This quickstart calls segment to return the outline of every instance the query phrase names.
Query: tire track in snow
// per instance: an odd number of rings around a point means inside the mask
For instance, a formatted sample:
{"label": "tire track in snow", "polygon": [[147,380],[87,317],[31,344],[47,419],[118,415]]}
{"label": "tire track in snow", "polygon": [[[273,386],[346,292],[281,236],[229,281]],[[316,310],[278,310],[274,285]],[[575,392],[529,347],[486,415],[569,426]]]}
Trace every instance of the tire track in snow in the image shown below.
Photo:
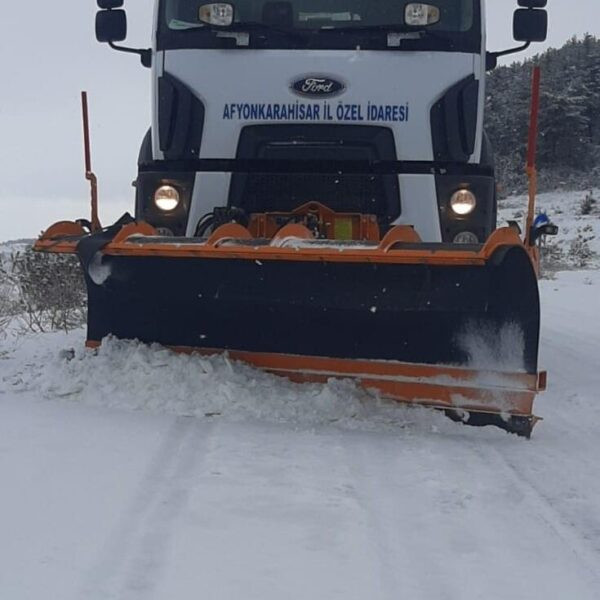
{"label": "tire track in snow", "polygon": [[[552,501],[554,508],[563,500],[561,513],[564,523],[578,531],[582,539],[600,556],[600,516],[595,508],[596,501],[600,494],[600,464],[597,459],[598,441],[598,430],[597,423],[600,416],[600,406],[597,401],[597,391],[600,386],[600,373],[597,362],[600,355],[600,337],[594,329],[589,327],[589,319],[569,308],[566,320],[564,312],[555,311],[549,324],[544,326],[542,344],[545,354],[544,360],[549,369],[549,382],[548,391],[540,397],[540,407],[546,419],[539,427],[539,441],[543,447],[542,454],[536,462],[550,472],[560,470],[562,494],[553,500],[552,480],[536,477],[536,472],[513,460],[511,464],[519,474],[530,473],[529,480],[540,494]],[[536,435],[534,443],[539,442]]]}
{"label": "tire track in snow", "polygon": [[[95,567],[91,569],[82,587],[80,597],[99,599],[122,599],[133,594],[146,598],[150,595],[161,567],[159,558],[169,540],[165,525],[176,518],[184,503],[185,495],[179,486],[173,491],[168,486],[189,475],[204,439],[198,434],[203,430],[210,436],[212,425],[200,429],[196,420],[185,417],[177,417],[164,435],[129,505],[120,518],[103,549]],[[153,549],[147,554],[147,548]]]}
{"label": "tire track in snow", "polygon": [[228,600],[235,598],[291,598],[302,600],[316,598],[389,599],[381,590],[378,558],[370,551],[369,534],[362,511],[352,494],[353,480],[348,470],[344,452],[339,450],[337,434],[328,429],[319,431],[291,430],[287,427],[250,423],[246,424],[223,424],[213,437],[184,522],[185,532],[179,529],[180,538],[169,557],[171,565],[163,581],[164,587],[177,587],[180,580],[191,582],[200,590],[210,591],[210,598]]}
{"label": "tire track in snow", "polygon": [[519,488],[525,500],[530,506],[533,514],[537,516],[569,549],[583,568],[587,571],[596,589],[600,590],[600,554],[590,545],[582,534],[577,529],[576,525],[572,522],[557,508],[556,504],[511,461],[495,447],[488,446],[490,461],[500,467],[507,477],[515,486]]}
{"label": "tire track in snow", "polygon": [[193,489],[193,480],[199,467],[204,461],[210,435],[200,435],[206,431],[205,426],[199,425],[196,418],[188,418],[180,445],[176,451],[176,457],[169,472],[165,476],[161,486],[157,488],[157,493],[146,515],[135,547],[135,551],[128,561],[127,573],[122,584],[120,598],[142,598],[146,600],[153,597],[161,575],[166,566],[166,555],[170,541],[175,531],[175,524],[185,509]]}
{"label": "tire track in snow", "polygon": [[[600,581],[597,570],[598,556],[564,525],[551,506],[503,462],[501,453],[484,440],[479,444],[468,435],[477,435],[477,430],[469,430],[462,436],[418,437],[408,444],[406,439],[366,441],[348,446],[347,459],[353,472],[357,499],[369,519],[372,545],[380,560],[382,579],[385,583],[386,598],[408,597],[414,600],[479,598],[529,600],[533,597],[563,598],[566,588],[579,600],[595,600]],[[529,565],[530,578],[507,578],[508,573],[517,572],[524,561]],[[522,449],[527,444],[514,440]]]}
{"label": "tire track in snow", "polygon": [[[597,599],[596,590],[600,589],[600,580],[597,568],[598,561],[591,557],[590,550],[581,544],[581,540],[565,526],[560,515],[544,496],[536,491],[525,475],[520,475],[507,461],[502,453],[495,445],[496,441],[480,438],[479,442],[471,437],[461,440],[461,448],[456,448],[457,453],[462,450],[462,461],[472,470],[474,479],[479,478],[488,488],[485,493],[478,501],[484,503],[480,523],[474,522],[474,531],[465,532],[472,537],[470,543],[479,540],[481,548],[490,555],[484,564],[486,569],[495,568],[508,570],[512,563],[522,564],[523,558],[529,566],[530,581],[524,586],[522,581],[515,580],[498,597],[503,599],[507,597],[529,599],[533,592],[526,587],[534,584],[540,597],[559,598],[573,597],[579,600]],[[529,442],[507,438],[509,449],[527,447]],[[508,562],[504,555],[509,548],[512,555]],[[488,502],[490,493],[493,497],[493,503]],[[569,589],[569,595],[565,595],[565,589]]]}
{"label": "tire track in snow", "polygon": [[390,551],[391,545],[387,529],[383,527],[380,521],[374,514],[371,506],[365,496],[365,475],[362,465],[362,456],[363,448],[359,447],[359,451],[355,453],[356,447],[349,453],[348,438],[338,434],[337,454],[342,454],[341,458],[348,475],[348,481],[353,483],[345,487],[355,503],[363,514],[368,527],[367,536],[376,559],[379,572],[379,578],[382,591],[386,600],[395,600],[398,596],[399,584]]}
{"label": "tire track in snow", "polygon": [[[369,540],[379,564],[380,579],[386,600],[395,600],[399,598],[448,600],[460,597],[460,589],[456,587],[456,577],[442,565],[438,566],[444,573],[442,590],[439,574],[432,578],[432,566],[429,555],[423,548],[419,533],[415,534],[412,524],[406,522],[411,520],[410,510],[406,506],[412,504],[411,493],[406,481],[397,481],[394,475],[394,465],[402,464],[402,460],[413,461],[415,452],[420,451],[411,444],[406,447],[407,440],[399,440],[387,435],[376,441],[373,436],[363,437],[344,436],[340,435],[340,446],[344,448],[347,467],[352,476],[355,499],[365,515],[370,530]],[[421,505],[437,503],[428,490],[421,491]]]}

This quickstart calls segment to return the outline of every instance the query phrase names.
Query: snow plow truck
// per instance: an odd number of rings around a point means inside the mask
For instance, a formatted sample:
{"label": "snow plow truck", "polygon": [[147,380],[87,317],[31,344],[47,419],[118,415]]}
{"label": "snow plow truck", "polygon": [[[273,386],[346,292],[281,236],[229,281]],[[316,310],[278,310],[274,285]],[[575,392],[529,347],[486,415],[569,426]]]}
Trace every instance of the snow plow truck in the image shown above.
{"label": "snow plow truck", "polygon": [[[545,373],[538,370],[539,319],[537,232],[529,219],[523,234],[514,227],[497,228],[497,199],[492,148],[484,130],[485,76],[501,55],[516,52],[547,36],[546,0],[518,0],[513,33],[520,46],[496,53],[486,50],[484,0],[431,0],[427,3],[398,0],[241,0],[213,3],[202,0],[157,0],[151,49],[123,47],[128,28],[122,0],[98,0],[96,37],[118,51],[138,54],[152,79],[152,123],[139,152],[134,215],[103,229],[97,216],[96,181],[91,166],[85,109],[86,171],[92,186],[92,219],[53,224],[37,241],[36,250],[78,254],[88,290],[88,346],[97,347],[107,335],[156,343],[184,352],[221,353],[301,383],[348,377],[385,398],[433,407],[469,425],[495,425],[528,438],[535,423],[533,399],[545,386]],[[535,193],[535,168],[528,165]]]}

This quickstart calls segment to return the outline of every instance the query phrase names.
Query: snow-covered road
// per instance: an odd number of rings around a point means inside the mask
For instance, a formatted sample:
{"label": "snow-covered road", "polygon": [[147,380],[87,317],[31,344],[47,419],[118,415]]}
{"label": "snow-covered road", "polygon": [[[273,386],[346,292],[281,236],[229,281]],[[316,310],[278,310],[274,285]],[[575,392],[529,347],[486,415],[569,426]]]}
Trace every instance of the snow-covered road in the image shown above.
{"label": "snow-covered road", "polygon": [[132,599],[223,600],[319,599],[372,600],[597,600],[600,596],[600,327],[597,311],[600,271],[563,273],[555,281],[542,281],[544,313],[542,365],[550,371],[550,390],[538,399],[536,412],[545,418],[529,442],[490,428],[478,430],[457,425],[432,412],[380,404],[346,383],[335,382],[325,386],[296,386],[219,358],[175,357],[164,351],[113,342],[97,356],[78,350],[71,361],[60,350],[81,345],[81,337],[54,334],[0,342],[0,598],[10,600]]}

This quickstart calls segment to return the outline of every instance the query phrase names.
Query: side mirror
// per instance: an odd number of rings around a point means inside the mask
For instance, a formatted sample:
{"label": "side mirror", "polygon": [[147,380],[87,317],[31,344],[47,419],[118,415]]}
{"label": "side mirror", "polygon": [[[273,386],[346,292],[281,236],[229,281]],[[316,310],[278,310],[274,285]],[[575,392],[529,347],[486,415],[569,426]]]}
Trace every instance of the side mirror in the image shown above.
{"label": "side mirror", "polygon": [[124,5],[124,0],[97,0],[97,4],[100,9],[110,10],[111,9],[120,8]]}
{"label": "side mirror", "polygon": [[[513,23],[513,36],[516,41],[527,42],[542,42],[546,40],[548,27],[548,16],[546,10],[537,10],[529,8],[530,9],[519,9],[515,11]],[[527,3],[530,4],[545,5],[545,0],[519,0],[520,5]]]}
{"label": "side mirror", "polygon": [[[97,13],[96,18],[96,36],[98,41],[111,43],[124,41],[127,36],[127,22],[125,10],[102,10]],[[108,3],[108,0],[98,0],[103,2]]]}

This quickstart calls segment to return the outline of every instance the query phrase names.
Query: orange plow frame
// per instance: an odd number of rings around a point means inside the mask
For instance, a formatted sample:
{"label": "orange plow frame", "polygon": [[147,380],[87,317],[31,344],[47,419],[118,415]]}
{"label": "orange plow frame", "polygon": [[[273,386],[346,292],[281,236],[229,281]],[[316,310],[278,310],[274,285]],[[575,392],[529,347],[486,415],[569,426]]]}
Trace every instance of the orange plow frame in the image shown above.
{"label": "orange plow frame", "polygon": [[[506,227],[495,230],[479,250],[448,249],[443,246],[419,248],[420,240],[411,226],[393,226],[377,245],[332,250],[319,244],[310,231],[301,225],[294,224],[283,227],[267,246],[235,245],[236,241],[254,239],[249,230],[237,223],[220,226],[207,240],[194,241],[184,238],[176,242],[168,238],[162,241],[155,229],[145,222],[125,225],[111,242],[102,248],[102,254],[116,256],[155,256],[179,258],[266,259],[296,261],[359,262],[461,266],[483,266],[502,247],[521,247],[529,255],[536,273],[538,268],[538,253],[536,247],[526,247],[514,229]],[[63,221],[53,225],[37,240],[34,247],[38,251],[53,253],[76,254],[78,241],[87,234],[78,223]],[[280,241],[294,239],[314,242],[314,247],[282,246]],[[142,238],[153,238],[149,242]],[[402,246],[410,243],[410,248]]]}
{"label": "orange plow frame", "polygon": [[[546,389],[546,373],[529,374],[486,371],[461,367],[419,364],[384,360],[365,360],[226,350],[231,358],[297,382],[326,382],[330,379],[351,379],[364,388],[378,392],[382,397],[401,402],[457,412],[471,412],[529,419],[531,429],[537,420],[532,411],[536,394]],[[334,249],[319,245],[309,230],[298,224],[291,224],[281,229],[267,245],[254,246],[250,231],[238,224],[221,225],[207,240],[182,240],[177,243],[170,239],[161,240],[151,226],[145,223],[125,225],[101,252],[106,256],[226,259],[254,261],[289,261],[366,263],[484,267],[502,247],[521,247],[529,256],[533,269],[537,269],[536,254],[525,246],[515,230],[508,228],[497,229],[479,250],[449,249],[443,246],[420,245],[418,237],[412,228],[404,226],[393,227],[380,242]],[[85,232],[75,223],[60,222],[43,234],[36,244],[36,249],[44,252],[76,253],[78,241]],[[185,353],[217,354],[225,351],[219,348],[202,348],[168,345],[172,350]],[[102,341],[90,339],[87,347],[96,348]]]}

